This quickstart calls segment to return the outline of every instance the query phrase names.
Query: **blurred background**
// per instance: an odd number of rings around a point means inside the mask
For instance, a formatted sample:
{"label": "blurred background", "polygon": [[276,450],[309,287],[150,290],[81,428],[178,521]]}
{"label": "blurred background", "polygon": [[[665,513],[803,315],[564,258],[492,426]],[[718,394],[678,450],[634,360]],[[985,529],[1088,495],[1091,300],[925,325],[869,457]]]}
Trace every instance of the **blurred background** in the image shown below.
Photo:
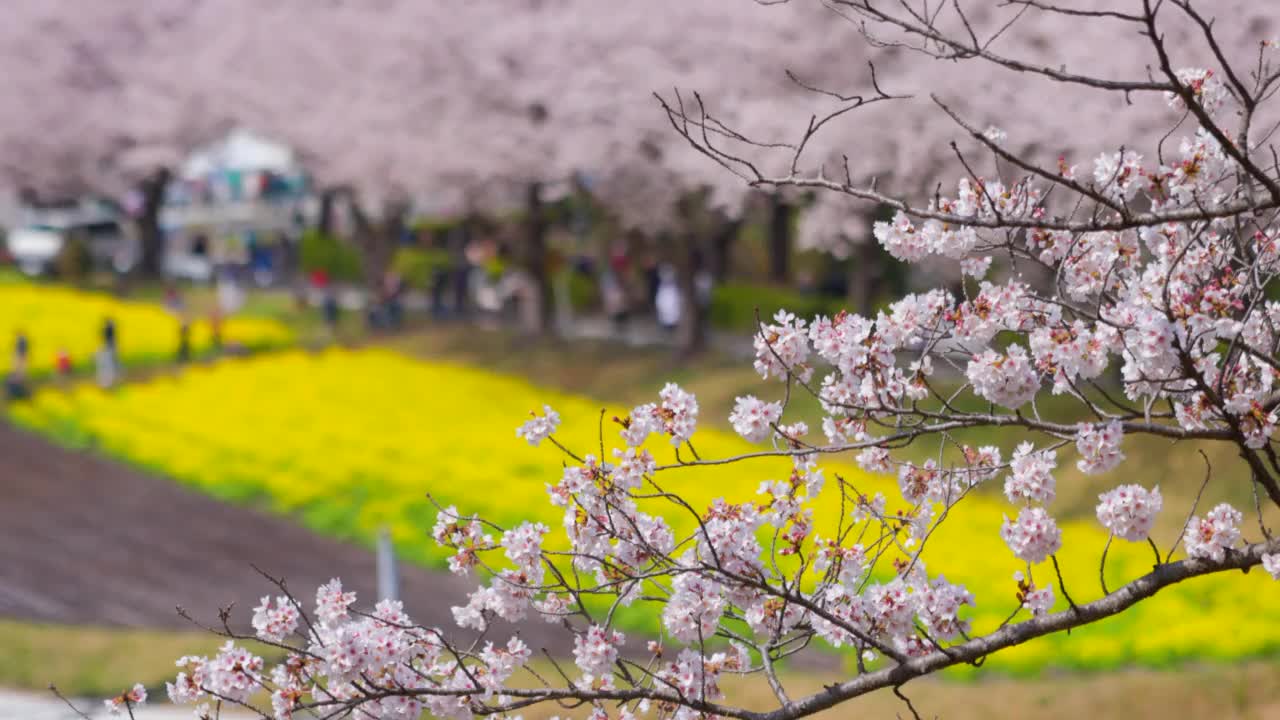
{"label": "blurred background", "polygon": [[[955,264],[902,266],[869,237],[887,210],[825,194],[760,189],[693,149],[660,102],[706,118],[716,143],[772,172],[851,173],[899,193],[927,193],[956,167],[946,143],[966,134],[916,90],[940,83],[977,128],[998,123],[1023,151],[1088,153],[1162,126],[1162,110],[1037,86],[1036,81],[940,68],[894,48],[870,49],[852,26],[816,1],[767,6],[743,0],[433,2],[401,0],[7,1],[0,39],[0,373],[0,718],[66,718],[44,688],[53,681],[70,698],[106,697],[140,680],[160,699],[177,656],[207,653],[220,643],[194,623],[218,623],[218,608],[237,603],[230,620],[241,627],[275,576],[304,598],[334,575],[369,601],[395,594],[419,622],[444,626],[472,583],[449,575],[429,533],[437,502],[504,522],[532,517],[557,525],[543,488],[559,476],[559,457],[514,439],[512,429],[545,403],[562,413],[565,441],[590,452],[609,417],[652,398],[668,379],[698,393],[705,448],[727,455],[742,449],[726,418],[738,394],[775,399],[750,367],[755,324],[783,307],[798,314],[873,313],[909,291],[964,285]],[[1280,624],[1259,577],[1187,583],[1112,621],[1022,647],[972,670],[914,683],[916,705],[946,717],[1280,716]],[[1002,502],[996,486],[982,490],[946,545],[980,602],[974,624],[999,623],[1015,591],[1014,562],[998,539]],[[1107,74],[1145,62],[1109,29],[1034,18],[1007,41],[1030,57]],[[1054,510],[1079,552],[1063,569],[1077,596],[1097,595],[1097,556],[1107,537],[1092,519],[1097,495],[1118,480],[1083,476],[1064,456]],[[1126,481],[1160,486],[1169,508],[1189,507],[1203,477],[1202,447],[1127,440]],[[754,465],[707,473],[687,490],[693,498],[750,497],[772,469]],[[1265,35],[1280,26],[1276,7],[1224,0],[1229,37]],[[884,91],[912,98],[860,107],[798,152],[808,119],[872,96],[869,60]],[[1222,478],[1204,500],[1253,504],[1230,456],[1206,447]],[[813,688],[837,676],[848,659],[833,652],[787,672]],[[1145,547],[1108,559],[1112,585],[1144,571]],[[896,497],[892,479],[869,477],[838,456],[834,470]],[[619,621],[638,637],[658,632],[656,619],[635,614]],[[555,655],[569,651],[547,627],[525,632]],[[864,702],[869,717],[902,712],[892,695]],[[1012,450],[1022,436],[989,431],[972,439]],[[1157,531],[1171,544],[1182,519],[1166,512]],[[819,425],[817,402],[799,400],[795,417]],[[973,22],[999,25],[1000,12],[980,2]],[[729,692],[767,702],[763,689],[741,684]],[[138,717],[170,718],[162,705]],[[996,259],[992,279],[1012,273]]]}

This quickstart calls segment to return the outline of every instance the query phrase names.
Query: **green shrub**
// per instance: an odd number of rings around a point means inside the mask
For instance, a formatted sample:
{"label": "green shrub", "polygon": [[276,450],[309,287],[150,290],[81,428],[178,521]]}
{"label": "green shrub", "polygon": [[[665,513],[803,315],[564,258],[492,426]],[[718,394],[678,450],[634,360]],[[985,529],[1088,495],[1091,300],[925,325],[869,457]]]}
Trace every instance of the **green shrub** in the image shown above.
{"label": "green shrub", "polygon": [[325,234],[310,228],[302,236],[300,246],[300,264],[306,272],[324,271],[334,280],[357,282],[363,278],[361,257],[357,249],[346,244],[334,236]]}
{"label": "green shrub", "polygon": [[568,282],[569,296],[571,307],[576,311],[590,310],[598,304],[599,296],[598,282],[594,275],[570,270]]}
{"label": "green shrub", "polygon": [[438,271],[447,270],[450,264],[449,252],[442,250],[406,247],[397,250],[392,261],[392,269],[402,277],[408,286],[425,290],[430,288],[434,277]]}
{"label": "green shrub", "polygon": [[737,331],[755,331],[757,321],[756,309],[761,320],[768,322],[779,309],[785,309],[807,319],[819,314],[833,315],[845,307],[845,298],[800,292],[792,289],[770,286],[727,283],[713,288],[710,312],[710,318],[713,326],[723,329]]}
{"label": "green shrub", "polygon": [[64,281],[78,285],[83,284],[92,269],[92,260],[86,240],[77,234],[66,239],[55,260],[56,269],[57,273]]}

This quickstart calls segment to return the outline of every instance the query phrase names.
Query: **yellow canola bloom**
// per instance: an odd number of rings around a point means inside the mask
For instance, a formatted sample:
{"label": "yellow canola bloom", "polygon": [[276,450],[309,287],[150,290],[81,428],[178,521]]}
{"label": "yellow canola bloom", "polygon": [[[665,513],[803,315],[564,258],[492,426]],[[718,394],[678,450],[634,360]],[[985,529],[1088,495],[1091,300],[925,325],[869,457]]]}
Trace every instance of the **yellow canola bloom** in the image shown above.
{"label": "yellow canola bloom", "polygon": [[[182,373],[106,393],[86,384],[68,393],[47,390],[9,410],[14,420],[72,443],[93,443],[110,454],[167,475],[225,500],[246,503],[297,519],[318,531],[368,544],[381,526],[389,528],[403,556],[439,568],[448,556],[429,537],[437,511],[426,496],[508,526],[523,520],[538,520],[552,528],[553,543],[562,545],[561,511],[548,504],[546,486],[559,480],[565,456],[547,444],[535,449],[513,436],[515,427],[548,403],[565,421],[555,437],[578,454],[600,455],[602,403],[479,369],[419,361],[385,350],[333,350],[318,354],[295,352],[189,368]],[[1034,672],[1045,667],[1105,668],[1130,663],[1159,666],[1182,661],[1257,656],[1280,649],[1280,624],[1274,621],[1280,586],[1257,572],[1192,580],[1169,589],[1116,618],[1067,634],[1049,636],[991,658],[987,665],[1009,672]],[[962,500],[931,538],[924,559],[930,572],[964,585],[976,596],[976,607],[966,611],[978,633],[994,629],[1016,608],[1014,572],[1023,568],[998,536],[1003,515],[1018,512],[994,491]],[[786,478],[791,463],[787,459],[770,458],[658,473],[657,481],[701,510],[719,496],[734,502],[754,501],[760,481]],[[1058,555],[1068,591],[1078,604],[1099,598],[1098,561],[1107,536],[1095,522],[1063,522],[1064,548]],[[815,511],[816,532],[829,536],[840,511],[834,476],[839,474],[865,493],[883,492],[891,512],[907,509],[893,478],[867,475],[842,456],[823,461],[828,486]],[[1151,569],[1151,548],[1115,541],[1108,554],[1108,584],[1113,589]],[[727,433],[703,428],[693,438],[702,458],[723,457],[758,449]],[[622,618],[629,627],[656,632],[660,624],[652,609],[637,609]],[[604,413],[603,440],[606,452],[622,445],[611,417],[626,410],[610,407]],[[693,527],[690,516],[650,503],[641,509],[664,514],[679,534]],[[1067,607],[1049,562],[1032,569],[1037,584],[1054,584],[1058,611]],[[647,444],[662,465],[675,461],[666,439],[653,438]]]}
{"label": "yellow canola bloom", "polygon": [[[171,361],[177,354],[180,322],[176,316],[156,304],[118,299],[107,295],[60,287],[8,282],[0,286],[0,375],[12,369],[14,342],[18,331],[25,332],[30,342],[29,373],[41,376],[54,371],[58,351],[66,350],[75,368],[84,369],[92,365],[94,355],[101,347],[101,328],[106,317],[116,322],[118,347],[121,360],[126,366]],[[223,343],[255,348],[284,346],[292,341],[292,333],[285,325],[274,320],[232,317],[222,322]],[[198,354],[210,349],[212,344],[211,327],[206,317],[191,321],[190,338],[192,352]]]}

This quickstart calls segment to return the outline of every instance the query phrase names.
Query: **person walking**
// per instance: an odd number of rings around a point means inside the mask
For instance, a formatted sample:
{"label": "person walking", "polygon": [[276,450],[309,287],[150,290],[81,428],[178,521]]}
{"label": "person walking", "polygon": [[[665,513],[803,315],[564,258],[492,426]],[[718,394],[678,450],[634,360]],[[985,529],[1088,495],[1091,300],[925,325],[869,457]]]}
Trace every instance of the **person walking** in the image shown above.
{"label": "person walking", "polygon": [[190,324],[184,319],[180,321],[179,328],[178,346],[176,360],[180,365],[189,362],[191,355],[190,332]]}
{"label": "person walking", "polygon": [[215,354],[220,354],[223,346],[223,340],[222,315],[220,310],[216,305],[211,310],[209,316],[210,334],[211,348]]}
{"label": "person walking", "polygon": [[22,329],[15,334],[13,367],[10,372],[5,375],[4,382],[5,393],[10,400],[20,400],[29,396],[26,380],[26,373],[30,348],[30,344],[26,334]]}
{"label": "person walking", "polygon": [[30,342],[28,337],[24,330],[20,329],[15,333],[13,366],[12,368],[13,372],[17,377],[22,378],[26,375],[27,368],[30,350]]}
{"label": "person walking", "polygon": [[683,299],[676,281],[676,271],[669,263],[664,263],[658,267],[658,282],[654,299],[655,311],[658,323],[664,332],[669,335],[674,333],[679,323],[682,311]]}
{"label": "person walking", "polygon": [[336,291],[331,286],[325,288],[322,304],[322,314],[327,334],[327,339],[331,342],[337,339],[337,334],[340,315],[340,308]]}
{"label": "person walking", "polygon": [[606,268],[600,275],[600,288],[602,304],[609,319],[613,334],[620,337],[625,330],[629,307],[629,304],[625,288],[612,268]]}
{"label": "person walking", "polygon": [[118,372],[118,340],[116,322],[110,317],[105,317],[101,331],[102,345],[95,358],[98,384],[104,388],[110,388],[116,383]]}

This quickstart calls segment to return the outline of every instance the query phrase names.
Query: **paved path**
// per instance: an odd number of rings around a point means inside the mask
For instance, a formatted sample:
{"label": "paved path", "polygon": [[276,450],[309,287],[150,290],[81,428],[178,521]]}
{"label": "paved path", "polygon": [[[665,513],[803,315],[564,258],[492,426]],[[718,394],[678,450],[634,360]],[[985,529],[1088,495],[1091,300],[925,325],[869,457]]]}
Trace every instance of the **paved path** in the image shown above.
{"label": "paved path", "polygon": [[[180,604],[202,621],[216,622],[218,608],[236,602],[233,624],[246,628],[254,603],[273,589],[251,566],[286,578],[291,589],[302,599],[313,598],[317,586],[336,576],[359,594],[359,604],[370,608],[375,601],[375,561],[370,551],[314,533],[283,518],[220,502],[170,481],[146,474],[91,453],[68,450],[0,422],[0,617],[57,623],[192,629],[173,609]],[[428,626],[454,628],[450,606],[463,604],[477,580],[402,564],[399,589],[409,616]],[[530,646],[567,654],[571,648],[563,635],[546,623],[529,623],[520,630]]]}

